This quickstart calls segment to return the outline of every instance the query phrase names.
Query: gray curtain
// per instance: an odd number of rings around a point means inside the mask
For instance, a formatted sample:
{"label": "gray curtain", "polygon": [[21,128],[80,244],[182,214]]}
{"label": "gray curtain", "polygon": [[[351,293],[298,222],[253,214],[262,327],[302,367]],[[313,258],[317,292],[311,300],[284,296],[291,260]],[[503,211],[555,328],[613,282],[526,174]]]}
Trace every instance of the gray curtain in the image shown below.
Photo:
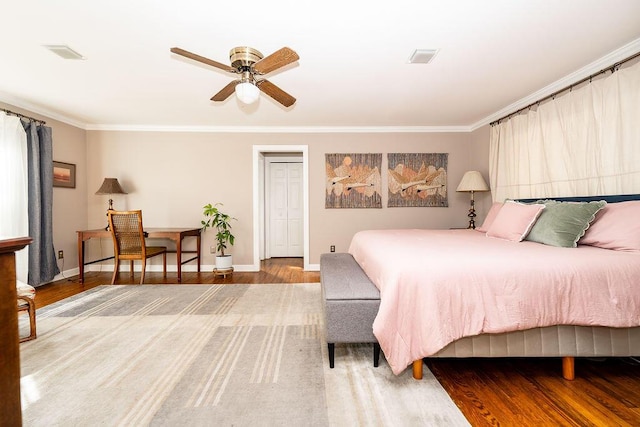
{"label": "gray curtain", "polygon": [[28,163],[28,201],[29,223],[29,235],[33,240],[29,250],[29,264],[28,283],[33,286],[52,281],[56,274],[60,272],[56,260],[53,239],[53,176],[52,131],[50,127],[39,125],[35,122],[22,120],[22,124],[27,135]]}

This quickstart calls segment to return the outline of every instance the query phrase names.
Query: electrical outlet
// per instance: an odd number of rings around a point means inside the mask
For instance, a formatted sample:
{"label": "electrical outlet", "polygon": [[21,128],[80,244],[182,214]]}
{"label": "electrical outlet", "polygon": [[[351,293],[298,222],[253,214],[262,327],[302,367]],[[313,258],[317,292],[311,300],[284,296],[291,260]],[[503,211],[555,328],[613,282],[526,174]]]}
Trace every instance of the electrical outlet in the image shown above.
{"label": "electrical outlet", "polygon": [[63,259],[64,257],[64,255],[63,250],[59,250],[58,253],[58,259]]}
{"label": "electrical outlet", "polygon": [[331,245],[330,248],[330,252],[335,252],[335,245]]}
{"label": "electrical outlet", "polygon": [[210,245],[210,252],[211,254],[215,254],[216,252],[216,247],[212,245],[211,247]]}

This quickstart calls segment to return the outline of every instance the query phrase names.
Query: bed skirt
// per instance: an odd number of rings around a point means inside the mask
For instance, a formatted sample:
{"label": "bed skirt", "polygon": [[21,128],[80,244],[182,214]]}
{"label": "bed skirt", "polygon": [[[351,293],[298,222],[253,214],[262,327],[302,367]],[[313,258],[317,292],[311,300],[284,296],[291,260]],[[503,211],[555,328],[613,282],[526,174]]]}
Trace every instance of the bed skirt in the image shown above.
{"label": "bed skirt", "polygon": [[640,356],[640,327],[625,328],[594,327],[561,325],[497,334],[485,334],[463,338],[453,342],[435,354],[428,357],[453,357],[457,358],[474,357],[617,357]]}

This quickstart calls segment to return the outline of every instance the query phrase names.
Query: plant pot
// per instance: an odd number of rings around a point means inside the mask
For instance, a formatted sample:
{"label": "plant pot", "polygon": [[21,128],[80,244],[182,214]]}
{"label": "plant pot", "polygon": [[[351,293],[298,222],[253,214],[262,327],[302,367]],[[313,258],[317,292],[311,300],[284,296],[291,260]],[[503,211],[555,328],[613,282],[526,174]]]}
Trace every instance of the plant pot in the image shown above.
{"label": "plant pot", "polygon": [[225,255],[223,256],[216,256],[215,267],[216,270],[226,270],[231,269],[233,264],[232,259],[232,255]]}

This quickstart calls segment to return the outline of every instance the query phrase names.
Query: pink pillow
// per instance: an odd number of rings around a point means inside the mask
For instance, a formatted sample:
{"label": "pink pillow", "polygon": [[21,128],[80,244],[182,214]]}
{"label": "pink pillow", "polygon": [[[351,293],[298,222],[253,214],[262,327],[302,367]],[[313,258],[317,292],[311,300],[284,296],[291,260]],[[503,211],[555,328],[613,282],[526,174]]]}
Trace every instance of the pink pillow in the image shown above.
{"label": "pink pillow", "polygon": [[498,214],[504,203],[502,202],[494,202],[491,207],[482,225],[475,230],[486,233],[495,219]]}
{"label": "pink pillow", "polygon": [[519,203],[509,200],[507,200],[499,211],[495,219],[489,228],[486,234],[489,237],[494,237],[519,242],[523,240],[529,232],[545,207],[545,204],[525,204]]}
{"label": "pink pillow", "polygon": [[625,201],[627,202],[611,203],[607,204],[598,214],[578,243],[582,245],[589,245],[607,249],[626,251],[640,251],[640,222],[637,220],[640,216],[640,201]]}

